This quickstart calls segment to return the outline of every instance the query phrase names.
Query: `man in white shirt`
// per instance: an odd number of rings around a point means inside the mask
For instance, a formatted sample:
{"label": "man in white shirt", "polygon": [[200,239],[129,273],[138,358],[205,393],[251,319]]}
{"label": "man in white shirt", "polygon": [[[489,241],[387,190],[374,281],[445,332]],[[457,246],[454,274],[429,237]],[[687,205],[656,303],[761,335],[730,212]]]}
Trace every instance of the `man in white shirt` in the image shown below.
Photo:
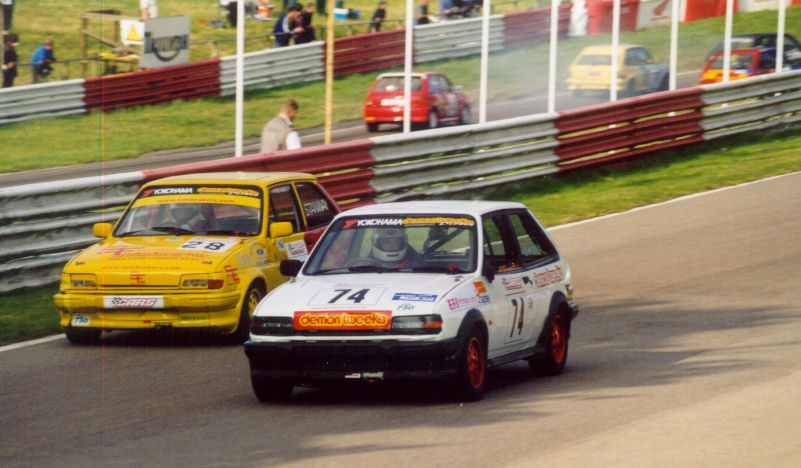
{"label": "man in white shirt", "polygon": [[157,0],[140,0],[140,7],[141,15],[142,19],[153,18],[158,18],[158,13]]}
{"label": "man in white shirt", "polygon": [[294,99],[288,98],[282,104],[281,109],[277,116],[268,122],[264,127],[261,134],[261,147],[260,152],[265,153],[283,150],[291,150],[301,148],[300,138],[297,132],[294,128],[293,123],[298,111],[298,104]]}

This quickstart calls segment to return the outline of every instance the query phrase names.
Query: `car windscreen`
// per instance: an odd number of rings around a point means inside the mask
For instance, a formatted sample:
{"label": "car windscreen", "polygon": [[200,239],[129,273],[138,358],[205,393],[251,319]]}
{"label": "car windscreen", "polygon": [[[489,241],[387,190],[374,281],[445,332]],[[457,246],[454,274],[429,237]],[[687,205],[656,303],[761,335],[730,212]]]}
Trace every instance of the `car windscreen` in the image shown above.
{"label": "car windscreen", "polygon": [[611,66],[611,55],[607,54],[586,54],[581,56],[580,56],[577,62],[578,65],[587,65],[596,66],[600,65]]}
{"label": "car windscreen", "polygon": [[[374,87],[375,92],[404,92],[404,76],[393,76],[391,77],[381,77]],[[420,77],[412,77],[411,88],[413,92],[420,91],[422,81]]]}
{"label": "car windscreen", "polygon": [[[750,69],[755,55],[751,53],[736,53],[730,55],[729,68],[733,70],[737,70]],[[723,54],[714,60],[709,69],[718,70],[723,69]]]}
{"label": "car windscreen", "polygon": [[186,185],[166,185],[164,186],[151,186],[142,190],[117,224],[114,234],[116,237],[201,234],[207,235],[252,236],[258,235],[262,230],[263,191],[257,186]]}
{"label": "car windscreen", "polygon": [[310,275],[339,274],[361,272],[418,272],[452,274],[475,272],[477,262],[476,239],[476,220],[470,216],[458,214],[411,215],[388,215],[340,218],[331,225],[306,263],[303,274]]}

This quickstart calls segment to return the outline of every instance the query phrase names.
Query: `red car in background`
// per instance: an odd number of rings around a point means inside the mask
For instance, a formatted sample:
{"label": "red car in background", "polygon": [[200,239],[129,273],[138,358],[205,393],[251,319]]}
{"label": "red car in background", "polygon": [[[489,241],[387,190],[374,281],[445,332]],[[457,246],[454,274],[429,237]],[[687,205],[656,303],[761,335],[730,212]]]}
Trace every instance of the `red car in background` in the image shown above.
{"label": "red car in background", "polygon": [[[775,49],[769,48],[745,48],[731,50],[729,62],[729,80],[731,81],[774,72],[776,64],[776,53]],[[707,62],[702,72],[700,83],[703,84],[715,83],[723,81],[723,72],[724,64],[723,58],[724,52],[720,51],[711,57]],[[785,60],[786,68],[790,69],[790,65],[785,55]]]}
{"label": "red car in background", "polygon": [[[411,112],[411,123],[414,128],[435,128],[445,123],[462,124],[471,124],[470,105],[460,86],[454,86],[447,77],[438,72],[412,73]],[[364,107],[364,118],[368,131],[375,132],[381,123],[390,123],[403,124],[404,73],[387,73],[379,76],[369,91]]]}

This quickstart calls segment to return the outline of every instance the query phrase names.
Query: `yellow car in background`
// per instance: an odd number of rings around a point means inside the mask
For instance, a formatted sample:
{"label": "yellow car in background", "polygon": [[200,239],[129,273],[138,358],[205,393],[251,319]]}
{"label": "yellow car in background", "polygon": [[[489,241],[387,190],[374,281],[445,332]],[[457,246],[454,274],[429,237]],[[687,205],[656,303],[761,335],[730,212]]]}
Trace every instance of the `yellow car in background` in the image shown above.
{"label": "yellow car in background", "polygon": [[[669,85],[669,70],[666,65],[655,62],[648,50],[644,46],[620,44],[618,48],[618,70],[616,82],[617,89],[621,96],[632,96],[657,91],[667,90]],[[586,91],[609,91],[611,83],[611,72],[612,50],[611,44],[585,47],[572,62],[569,68],[566,88],[577,96],[581,96]]]}
{"label": "yellow car in background", "polygon": [[97,343],[103,331],[133,330],[205,329],[231,335],[238,342],[248,337],[250,315],[264,295],[287,279],[278,270],[282,259],[303,259],[340,208],[311,175],[298,173],[206,173],[170,177],[145,184],[113,227],[110,223],[95,223],[92,233],[103,240],[81,252],[68,262],[62,273],[59,292],[54,298],[66,336],[73,343]]}

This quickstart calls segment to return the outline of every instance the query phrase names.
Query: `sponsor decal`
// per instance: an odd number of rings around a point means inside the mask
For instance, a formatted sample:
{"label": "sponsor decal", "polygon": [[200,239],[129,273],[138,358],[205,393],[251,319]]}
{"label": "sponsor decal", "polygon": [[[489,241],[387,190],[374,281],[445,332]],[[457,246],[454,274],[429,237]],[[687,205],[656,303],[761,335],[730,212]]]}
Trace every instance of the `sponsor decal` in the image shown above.
{"label": "sponsor decal", "polygon": [[485,304],[490,302],[490,296],[488,295],[481,295],[483,296],[479,296],[479,299],[480,303]]}
{"label": "sponsor decal", "polygon": [[201,187],[197,189],[197,193],[208,193],[230,195],[239,196],[256,197],[260,197],[261,193],[259,191],[251,189],[230,187]]}
{"label": "sponsor decal", "polygon": [[502,278],[502,284],[507,291],[523,290],[523,282],[522,278],[518,277],[516,278]]}
{"label": "sponsor decal", "polygon": [[183,321],[199,321],[208,319],[208,316],[199,314],[184,314],[180,315],[180,320]]}
{"label": "sponsor decal", "polygon": [[391,311],[386,310],[376,311],[356,311],[349,310],[345,311],[296,311],[294,314],[294,328],[297,330],[374,330],[389,329],[391,324]]}
{"label": "sponsor decal", "polygon": [[188,194],[194,194],[195,192],[194,187],[169,187],[167,188],[157,188],[152,190],[152,193],[148,193],[147,195],[156,195],[154,196],[163,195]]}
{"label": "sponsor decal", "polygon": [[133,246],[105,246],[100,248],[99,255],[111,255],[112,257],[116,257],[127,256],[130,252],[135,251],[141,251],[145,247]]}
{"label": "sponsor decal", "polygon": [[144,275],[144,274],[137,272],[131,272],[130,275],[130,279],[132,284],[145,284]]}
{"label": "sponsor decal", "polygon": [[178,35],[162,37],[153,37],[152,32],[146,31],[144,41],[143,54],[154,54],[161,62],[169,62],[175,59],[181,51],[188,49],[189,35]]}
{"label": "sponsor decal", "polygon": [[238,268],[235,267],[230,265],[225,265],[224,270],[232,283],[239,283],[240,279],[238,275]]}
{"label": "sponsor decal", "polygon": [[482,281],[478,280],[480,281],[475,281],[473,284],[476,291],[476,294],[480,296],[481,295],[487,294],[487,290],[485,285]]}
{"label": "sponsor decal", "polygon": [[450,310],[455,310],[460,308],[478,303],[479,298],[475,296],[470,297],[462,298],[454,298],[448,299],[447,303]]}
{"label": "sponsor decal", "polygon": [[215,252],[223,252],[239,242],[239,240],[234,238],[227,239],[215,238],[201,238],[192,238],[177,248],[180,250],[189,250]]}
{"label": "sponsor decal", "polygon": [[565,277],[564,271],[558,266],[555,267],[546,269],[546,270],[539,273],[535,273],[533,277],[534,282],[537,287],[540,288],[562,281]]}
{"label": "sponsor decal", "polygon": [[438,296],[433,294],[402,293],[400,292],[394,294],[392,298],[393,301],[406,301],[429,302],[435,302]]}
{"label": "sponsor decal", "polygon": [[315,294],[310,301],[309,305],[319,306],[342,305],[347,307],[371,305],[376,304],[384,292],[385,288],[358,287],[346,287],[338,287],[334,289],[322,289]]}
{"label": "sponsor decal", "polygon": [[476,222],[472,219],[464,218],[438,217],[412,217],[408,218],[370,218],[354,220],[346,220],[343,225],[343,230],[352,228],[353,227],[400,226],[429,225],[450,226],[474,226]]}
{"label": "sponsor decal", "polygon": [[284,247],[287,253],[288,259],[305,259],[308,255],[308,251],[306,246],[305,241],[301,240],[285,243],[284,242]]}
{"label": "sponsor decal", "polygon": [[303,206],[306,216],[312,216],[317,214],[324,213],[329,211],[329,207],[327,201],[322,199],[319,199],[312,202],[304,203]]}
{"label": "sponsor decal", "polygon": [[88,327],[91,323],[90,316],[79,313],[72,314],[70,325],[74,327]]}
{"label": "sponsor decal", "polygon": [[256,254],[260,256],[264,255],[266,250],[259,248],[256,249]]}
{"label": "sponsor decal", "polygon": [[400,304],[397,308],[398,311],[411,311],[415,309],[415,306],[412,304],[406,303],[402,303],[404,304]]}
{"label": "sponsor decal", "polygon": [[104,296],[103,299],[104,308],[111,309],[164,309],[164,301],[163,296]]}

